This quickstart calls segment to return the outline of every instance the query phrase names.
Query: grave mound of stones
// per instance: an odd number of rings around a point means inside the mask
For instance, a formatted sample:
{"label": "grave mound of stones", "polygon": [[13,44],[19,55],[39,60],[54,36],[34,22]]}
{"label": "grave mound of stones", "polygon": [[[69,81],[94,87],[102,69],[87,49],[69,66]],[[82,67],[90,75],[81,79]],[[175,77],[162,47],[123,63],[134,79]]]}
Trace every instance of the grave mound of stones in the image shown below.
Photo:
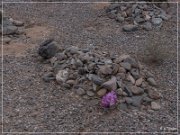
{"label": "grave mound of stones", "polygon": [[157,89],[157,82],[156,82],[153,74],[149,71],[136,59],[130,56],[125,54],[121,55],[115,55],[104,52],[97,50],[87,49],[83,49],[73,46],[66,48],[60,48],[56,42],[52,39],[48,39],[42,43],[39,48],[38,53],[44,60],[48,61],[51,66],[51,70],[42,77],[45,82],[49,82],[54,81],[64,90],[71,90],[77,95],[81,97],[86,100],[98,99],[101,100],[101,98],[109,92],[114,91],[118,94],[118,101],[117,105],[122,109],[131,108],[131,107],[140,108],[150,108],[154,110],[160,109],[160,105],[159,101],[162,96]]}
{"label": "grave mound of stones", "polygon": [[123,28],[122,26],[123,31],[129,32],[138,30],[139,29],[143,29],[149,31],[153,29],[154,28],[159,28],[162,26],[163,22],[168,20],[172,17],[166,13],[166,11],[152,3],[141,2],[141,3],[136,2],[134,3],[115,3],[109,4],[111,5],[106,8],[106,13],[108,17],[117,21],[118,22],[123,24]]}

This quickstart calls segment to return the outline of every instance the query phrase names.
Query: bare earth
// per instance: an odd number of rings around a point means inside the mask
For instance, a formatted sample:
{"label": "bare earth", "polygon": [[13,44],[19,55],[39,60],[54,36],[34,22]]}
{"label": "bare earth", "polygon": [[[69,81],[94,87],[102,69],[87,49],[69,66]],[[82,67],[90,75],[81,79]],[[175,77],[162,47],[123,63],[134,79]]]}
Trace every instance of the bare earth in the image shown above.
{"label": "bare earth", "polygon": [[[176,4],[172,4],[170,9],[168,10],[172,17],[169,21],[163,23],[163,27],[159,30],[147,31],[141,30],[130,33],[126,33],[122,32],[122,24],[108,18],[104,15],[103,8],[109,4],[95,4],[91,3],[87,4],[71,4],[8,4],[4,3],[4,11],[6,15],[22,21],[27,25],[26,31],[26,35],[22,35],[18,38],[14,39],[10,44],[3,45],[4,51],[4,78],[3,101],[3,131],[6,132],[167,132],[176,131],[177,125],[177,24]],[[129,110],[127,112],[120,110],[113,110],[106,112],[100,109],[97,100],[91,100],[88,101],[76,96],[69,90],[63,90],[60,85],[56,85],[54,82],[46,83],[42,80],[42,75],[49,70],[49,65],[42,63],[37,55],[38,44],[49,36],[54,37],[60,46],[69,46],[73,45],[84,48],[92,44],[103,51],[120,54],[126,53],[135,56],[153,72],[159,85],[158,90],[162,92],[163,97],[161,100],[161,109],[157,111]],[[149,37],[149,34],[154,32],[164,36],[168,39],[169,54],[170,56],[163,64],[159,65],[148,64],[143,61],[145,48],[147,44],[145,44]]]}

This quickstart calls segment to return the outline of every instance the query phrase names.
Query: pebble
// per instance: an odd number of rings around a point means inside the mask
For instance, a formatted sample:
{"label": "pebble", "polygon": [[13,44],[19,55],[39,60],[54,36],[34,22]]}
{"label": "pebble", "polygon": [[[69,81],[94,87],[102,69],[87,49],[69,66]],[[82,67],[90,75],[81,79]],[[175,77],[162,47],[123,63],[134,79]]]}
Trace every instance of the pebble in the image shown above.
{"label": "pebble", "polygon": [[76,89],[76,93],[81,96],[82,95],[86,94],[85,93],[85,90],[81,88],[77,88],[79,89]]}
{"label": "pebble", "polygon": [[144,90],[141,88],[136,86],[132,86],[131,89],[131,90],[134,95],[138,95],[144,93]]}
{"label": "pebble", "polygon": [[151,108],[154,110],[159,110],[161,107],[159,103],[153,101],[152,103],[151,101]]}
{"label": "pebble", "polygon": [[[118,72],[121,73],[125,73],[126,71],[127,70],[123,67],[121,67],[119,66]],[[128,66],[128,68],[129,68],[129,67]]]}
{"label": "pebble", "polygon": [[132,76],[136,79],[138,79],[140,76],[139,70],[136,68],[132,68],[131,71],[130,71]]}
{"label": "pebble", "polygon": [[97,93],[98,96],[101,97],[105,95],[107,91],[106,89],[100,89]]}
{"label": "pebble", "polygon": [[50,80],[55,80],[55,77],[53,72],[48,72],[50,73],[46,73],[43,77],[43,81],[48,82],[52,81]]}
{"label": "pebble", "polygon": [[161,98],[163,96],[156,90],[148,89],[148,96],[151,98],[156,100]]}
{"label": "pebble", "polygon": [[131,81],[132,84],[135,84],[135,80],[129,73],[127,76],[127,80],[130,81]]}
{"label": "pebble", "polygon": [[132,92],[130,88],[130,86],[125,86],[124,88],[124,92],[128,93],[127,94],[127,96],[132,97],[133,96]]}
{"label": "pebble", "polygon": [[16,20],[13,20],[12,22],[14,25],[19,27],[24,25],[24,23],[20,21]]}
{"label": "pebble", "polygon": [[95,95],[93,92],[88,90],[87,92],[86,90],[86,94],[91,97]]}
{"label": "pebble", "polygon": [[147,31],[148,31],[152,30],[152,24],[149,22],[145,22],[142,27]]}
{"label": "pebble", "polygon": [[104,65],[106,66],[101,66],[99,70],[99,72],[105,75],[110,75],[112,72],[112,70],[109,65]]}
{"label": "pebble", "polygon": [[11,38],[7,37],[3,37],[3,43],[9,44],[11,42]]}
{"label": "pebble", "polygon": [[137,86],[141,86],[142,82],[143,82],[143,78],[138,78],[140,79],[136,80],[135,85]]}
{"label": "pebble", "polygon": [[155,86],[157,86],[157,84],[155,80],[153,79],[155,78],[151,78],[151,77],[147,79],[147,81],[150,85]]}
{"label": "pebble", "polygon": [[153,25],[158,26],[160,26],[162,23],[162,19],[160,18],[152,18],[152,21]]}
{"label": "pebble", "polygon": [[101,86],[104,82],[104,80],[98,76],[94,74],[91,74],[88,76],[91,81],[95,84]]}
{"label": "pebble", "polygon": [[123,31],[128,32],[132,32],[138,30],[138,26],[137,25],[127,24],[129,25],[124,25],[123,27]]}
{"label": "pebble", "polygon": [[103,83],[101,87],[102,87],[111,91],[112,90],[116,90],[117,89],[117,85],[116,81],[117,83],[116,77],[112,77],[110,80],[104,83]]}
{"label": "pebble", "polygon": [[7,26],[3,28],[3,35],[9,35],[16,34],[16,33],[18,29],[16,26]]}
{"label": "pebble", "polygon": [[127,70],[131,70],[131,64],[130,64],[127,62],[124,62],[120,63],[121,66]]}
{"label": "pebble", "polygon": [[62,70],[58,71],[58,73],[56,75],[56,80],[58,83],[65,82],[68,78],[68,71],[64,70]]}
{"label": "pebble", "polygon": [[72,86],[73,85],[75,84],[75,80],[67,80],[66,83]]}
{"label": "pebble", "polygon": [[119,22],[124,22],[124,16],[123,18],[121,14],[118,14],[116,20]]}

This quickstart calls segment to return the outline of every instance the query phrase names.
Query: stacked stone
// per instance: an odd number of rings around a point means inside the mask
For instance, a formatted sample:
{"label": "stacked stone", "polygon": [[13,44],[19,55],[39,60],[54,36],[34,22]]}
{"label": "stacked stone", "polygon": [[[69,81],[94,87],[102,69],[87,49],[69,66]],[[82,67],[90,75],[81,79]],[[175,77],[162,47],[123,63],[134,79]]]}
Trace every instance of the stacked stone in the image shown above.
{"label": "stacked stone", "polygon": [[154,28],[160,28],[162,25],[163,21],[166,21],[170,19],[171,17],[171,16],[167,14],[164,10],[156,6],[155,4],[143,2],[141,0],[141,3],[112,3],[106,10],[106,12],[109,18],[114,19],[118,22],[120,23],[124,23],[123,30],[127,32],[133,31],[137,30],[141,28],[146,30],[148,31],[153,29]]}
{"label": "stacked stone", "polygon": [[[0,25],[3,25],[3,32],[1,29],[1,33],[3,33],[3,43],[6,44],[10,43],[13,38],[18,36],[19,35],[23,34],[24,32],[24,23],[20,21],[12,19],[12,18],[7,17],[3,17],[3,24]],[[1,14],[2,16],[2,11]]]}
{"label": "stacked stone", "polygon": [[143,106],[152,106],[152,109],[159,109],[160,107],[158,103],[153,101],[161,99],[161,95],[156,88],[157,84],[154,78],[153,74],[146,70],[137,60],[133,58],[128,55],[120,55],[122,56],[111,55],[105,52],[97,51],[92,51],[88,49],[81,49],[77,47],[73,46],[65,49],[60,48],[57,52],[57,45],[53,42],[43,42],[47,44],[41,45],[39,49],[39,53],[44,59],[49,59],[52,66],[52,72],[48,73],[43,76],[44,81],[49,82],[54,79],[63,89],[69,89],[78,95],[85,99],[89,99],[100,98],[112,90],[116,92],[118,96],[118,102],[123,109],[130,106],[141,108]]}

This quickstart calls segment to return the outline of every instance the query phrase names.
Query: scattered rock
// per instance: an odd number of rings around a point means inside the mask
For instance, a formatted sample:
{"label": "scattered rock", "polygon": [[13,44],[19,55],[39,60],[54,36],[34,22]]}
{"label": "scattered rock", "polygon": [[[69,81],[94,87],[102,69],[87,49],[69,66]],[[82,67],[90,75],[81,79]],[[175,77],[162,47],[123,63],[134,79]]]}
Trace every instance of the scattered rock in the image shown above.
{"label": "scattered rock", "polygon": [[9,44],[11,42],[11,38],[7,37],[3,37],[3,43]]}
{"label": "scattered rock", "polygon": [[101,87],[102,87],[111,91],[112,90],[116,90],[117,89],[117,85],[116,81],[117,83],[116,77],[112,77],[111,80],[107,81],[108,82],[103,83]]}
{"label": "scattered rock", "polygon": [[76,89],[76,93],[81,96],[82,95],[86,94],[85,93],[85,90],[81,88],[77,88],[79,89]]}
{"label": "scattered rock", "polygon": [[24,23],[20,21],[16,20],[13,20],[12,22],[14,25],[19,27],[24,25]]}
{"label": "scattered rock", "polygon": [[105,75],[110,75],[112,72],[112,70],[110,66],[108,65],[104,65],[106,66],[101,66],[99,71],[101,71],[99,72]]}
{"label": "scattered rock", "polygon": [[138,30],[138,26],[137,25],[127,24],[129,25],[124,25],[123,28],[124,31],[127,32],[132,32]]}
{"label": "scattered rock", "polygon": [[135,80],[129,73],[127,76],[127,80],[132,82],[132,84],[135,84]]}
{"label": "scattered rock", "polygon": [[135,79],[138,79],[140,76],[139,70],[136,68],[132,68],[130,72]]}
{"label": "scattered rock", "polygon": [[162,97],[160,93],[156,90],[149,89],[148,92],[148,96],[151,98],[156,100],[161,98]]}
{"label": "scattered rock", "polygon": [[100,89],[97,93],[98,96],[101,97],[105,95],[107,91],[106,89]]}
{"label": "scattered rock", "polygon": [[92,74],[91,75],[90,73],[89,78],[94,84],[101,86],[103,84],[104,80],[99,77],[99,76]]}
{"label": "scattered rock", "polygon": [[131,90],[134,95],[138,95],[144,93],[144,90],[141,88],[136,86],[132,86],[131,89]]}
{"label": "scattered rock", "polygon": [[40,46],[38,50],[38,54],[45,59],[48,59],[54,57],[52,56],[56,56],[54,55],[58,52],[58,48],[55,43],[51,42],[53,41],[53,39],[49,39],[40,44]]}
{"label": "scattered rock", "polygon": [[59,83],[65,82],[68,78],[68,71],[64,70],[62,70],[58,71],[58,73],[56,75],[56,81]]}
{"label": "scattered rock", "polygon": [[153,79],[155,78],[151,78],[151,77],[147,79],[147,81],[150,85],[155,86],[157,86],[157,84],[155,80]]}
{"label": "scattered rock", "polygon": [[75,84],[75,80],[70,80],[66,81],[66,83],[72,86]]}
{"label": "scattered rock", "polygon": [[95,95],[93,92],[88,90],[86,93],[87,93],[87,95],[91,97]]}
{"label": "scattered rock", "polygon": [[132,92],[130,88],[130,86],[125,86],[124,88],[124,92],[126,92],[127,96],[132,97],[133,96]]}
{"label": "scattered rock", "polygon": [[131,70],[131,64],[130,64],[127,62],[124,62],[120,63],[121,66],[127,70]]}
{"label": "scattered rock", "polygon": [[121,16],[121,14],[118,14],[117,17],[117,21],[119,22],[123,22],[124,21],[124,17]]}
{"label": "scattered rock", "polygon": [[151,108],[154,110],[159,110],[161,107],[159,103],[153,101],[152,103],[151,101]]}
{"label": "scattered rock", "polygon": [[152,30],[152,24],[149,22],[145,22],[142,27],[146,30],[148,31]]}
{"label": "scattered rock", "polygon": [[12,35],[16,33],[18,29],[16,26],[7,26],[3,28],[3,35]]}
{"label": "scattered rock", "polygon": [[152,18],[152,21],[153,25],[158,26],[160,26],[162,23],[162,19],[160,18]]}

